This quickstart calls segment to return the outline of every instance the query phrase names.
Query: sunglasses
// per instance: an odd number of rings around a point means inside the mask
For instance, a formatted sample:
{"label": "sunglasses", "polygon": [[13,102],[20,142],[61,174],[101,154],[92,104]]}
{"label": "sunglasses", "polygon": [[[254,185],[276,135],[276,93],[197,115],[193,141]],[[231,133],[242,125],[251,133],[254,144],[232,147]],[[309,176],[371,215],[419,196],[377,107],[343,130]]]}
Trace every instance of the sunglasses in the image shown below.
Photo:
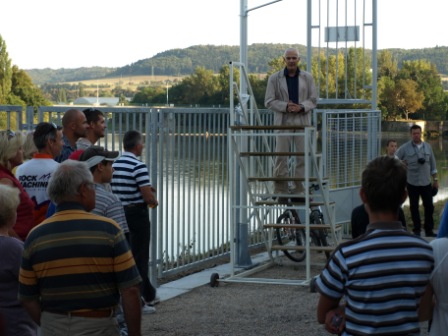
{"label": "sunglasses", "polygon": [[15,132],[11,130],[7,130],[6,132],[8,139],[9,140],[15,137],[16,135],[16,133]]}

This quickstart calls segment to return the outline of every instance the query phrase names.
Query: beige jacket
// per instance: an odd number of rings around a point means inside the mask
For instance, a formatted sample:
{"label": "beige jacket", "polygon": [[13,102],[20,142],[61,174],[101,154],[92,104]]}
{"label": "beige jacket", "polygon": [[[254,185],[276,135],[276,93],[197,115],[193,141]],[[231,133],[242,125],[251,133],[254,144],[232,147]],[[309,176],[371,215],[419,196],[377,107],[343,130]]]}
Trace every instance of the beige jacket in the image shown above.
{"label": "beige jacket", "polygon": [[311,125],[311,116],[310,111],[316,107],[317,99],[317,95],[313,79],[310,73],[304,71],[300,71],[299,76],[299,104],[303,105],[306,112],[297,114],[286,113],[287,105],[289,98],[287,84],[283,69],[271,75],[268,80],[265,96],[265,106],[275,112],[274,119],[274,125],[284,125],[288,124],[307,125]]}

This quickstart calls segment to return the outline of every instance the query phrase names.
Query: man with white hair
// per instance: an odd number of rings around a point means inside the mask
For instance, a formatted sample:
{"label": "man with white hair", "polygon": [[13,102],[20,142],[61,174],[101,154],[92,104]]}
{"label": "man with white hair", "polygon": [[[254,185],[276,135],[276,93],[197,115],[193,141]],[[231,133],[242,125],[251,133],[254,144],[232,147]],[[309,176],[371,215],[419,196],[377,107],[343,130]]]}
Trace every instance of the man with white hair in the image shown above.
{"label": "man with white hair", "polygon": [[[265,106],[274,112],[274,125],[308,126],[311,125],[311,111],[316,107],[317,95],[313,79],[310,73],[300,69],[298,65],[300,58],[298,50],[294,48],[288,48],[285,52],[283,57],[286,67],[270,76],[268,80],[265,96]],[[280,178],[280,181],[274,181],[274,194],[278,195],[278,203],[287,203],[290,196],[292,202],[303,202],[303,194],[304,188],[300,181],[291,182],[284,179],[289,176],[288,157],[284,155],[278,155],[276,159],[273,173],[273,177]],[[281,133],[290,133],[294,130],[276,130],[277,135],[275,152],[289,152],[292,144],[294,141],[296,152],[304,152],[304,135],[292,136],[285,136]],[[300,155],[296,156],[295,168],[293,176],[297,178],[304,178],[304,158]],[[288,183],[290,182],[292,186],[290,191]]]}
{"label": "man with white hair", "polygon": [[70,330],[70,335],[120,335],[116,316],[116,310],[121,295],[129,335],[141,336],[140,277],[131,252],[121,229],[114,220],[90,213],[95,206],[95,189],[92,175],[84,162],[66,160],[57,168],[49,182],[48,191],[50,198],[57,206],[56,213],[31,231],[25,242],[19,279],[19,298],[35,322],[41,325],[43,335],[51,334],[66,335]]}

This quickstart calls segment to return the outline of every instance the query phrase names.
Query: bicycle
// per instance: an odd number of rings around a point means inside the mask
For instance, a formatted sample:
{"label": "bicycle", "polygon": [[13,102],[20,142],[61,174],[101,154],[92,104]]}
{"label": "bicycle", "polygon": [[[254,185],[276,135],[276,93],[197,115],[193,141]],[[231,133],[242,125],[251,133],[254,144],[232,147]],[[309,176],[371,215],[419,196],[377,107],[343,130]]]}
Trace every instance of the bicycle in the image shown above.
{"label": "bicycle", "polygon": [[[306,236],[304,228],[288,227],[289,224],[301,224],[300,218],[297,211],[294,209],[286,209],[277,219],[276,223],[285,225],[282,228],[275,228],[276,238],[279,245],[302,246],[306,246]],[[327,229],[323,228],[310,228],[310,235],[311,243],[316,246],[329,246],[327,239],[328,233]],[[306,250],[286,249],[282,249],[284,255],[293,261],[300,262],[304,260],[306,256]],[[323,225],[323,214],[319,205],[310,206],[310,224],[314,224]],[[313,184],[310,188],[310,193],[319,189],[319,186]],[[330,256],[330,251],[325,251],[326,257],[328,260]]]}

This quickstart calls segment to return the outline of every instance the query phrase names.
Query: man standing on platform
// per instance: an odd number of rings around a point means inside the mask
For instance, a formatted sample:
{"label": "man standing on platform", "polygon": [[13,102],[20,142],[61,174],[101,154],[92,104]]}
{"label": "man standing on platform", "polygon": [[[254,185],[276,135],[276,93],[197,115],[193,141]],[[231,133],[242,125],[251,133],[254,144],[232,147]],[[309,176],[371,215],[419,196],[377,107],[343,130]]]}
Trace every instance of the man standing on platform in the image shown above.
{"label": "man standing on platform", "polygon": [[156,294],[156,290],[149,281],[149,274],[150,221],[148,207],[152,208],[157,207],[158,203],[155,194],[155,190],[151,184],[148,171],[146,164],[136,157],[141,156],[144,146],[142,133],[132,130],[125,133],[123,140],[124,153],[114,162],[112,166],[114,170],[111,185],[113,193],[119,197],[124,207],[127,222],[129,227],[130,235],[131,247],[136,263],[138,269],[143,280],[142,285],[142,295],[144,302],[142,312],[148,314],[156,312],[154,306],[159,300]]}
{"label": "man standing on platform", "polygon": [[[419,199],[421,196],[423,202],[425,223],[424,221],[425,232],[427,237],[436,237],[433,231],[434,225],[433,216],[434,208],[432,191],[439,189],[437,174],[436,163],[432,148],[428,143],[422,141],[422,128],[418,125],[412,125],[410,129],[411,140],[402,145],[395,154],[397,158],[403,161],[407,166],[407,189],[409,196],[411,216],[414,225],[413,232],[417,235],[421,235],[421,220],[419,212]],[[431,185],[431,176],[434,182]]]}
{"label": "man standing on platform", "polygon": [[[308,126],[311,125],[311,110],[316,107],[317,97],[314,81],[310,73],[300,70],[298,66],[300,59],[298,50],[294,48],[288,48],[285,52],[283,57],[286,67],[270,76],[268,80],[265,96],[265,106],[274,111],[274,125]],[[279,195],[279,203],[286,203],[291,193],[292,200],[298,202],[303,201],[303,193],[304,189],[302,183],[298,181],[293,182],[291,190],[289,190],[288,181],[274,181],[274,193]],[[290,133],[294,131],[290,130],[275,130],[279,134],[276,138],[276,152],[289,152],[292,142],[294,142],[296,152],[304,152],[304,136],[282,136],[282,133]],[[289,176],[288,157],[283,155],[276,158],[273,174],[273,177],[284,178]],[[301,156],[296,156],[296,163],[294,173],[294,178],[304,178],[304,158]]]}

